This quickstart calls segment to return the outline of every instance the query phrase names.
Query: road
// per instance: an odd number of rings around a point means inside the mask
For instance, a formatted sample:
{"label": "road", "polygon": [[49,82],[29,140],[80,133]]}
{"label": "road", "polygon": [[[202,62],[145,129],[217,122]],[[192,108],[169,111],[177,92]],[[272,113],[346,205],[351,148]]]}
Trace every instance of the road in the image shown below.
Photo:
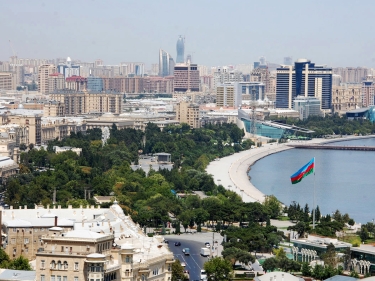
{"label": "road", "polygon": [[[190,280],[200,280],[200,271],[203,267],[204,262],[208,261],[208,257],[202,257],[200,254],[200,249],[206,245],[199,241],[185,240],[177,238],[171,238],[166,236],[169,242],[169,249],[173,252],[174,256],[182,262],[186,263],[185,269],[189,271],[190,275]],[[190,249],[190,256],[185,256],[181,249],[188,248]],[[174,243],[177,242],[181,242],[181,246],[175,246]],[[189,238],[194,238],[194,235]],[[212,243],[209,240],[208,242]]]}

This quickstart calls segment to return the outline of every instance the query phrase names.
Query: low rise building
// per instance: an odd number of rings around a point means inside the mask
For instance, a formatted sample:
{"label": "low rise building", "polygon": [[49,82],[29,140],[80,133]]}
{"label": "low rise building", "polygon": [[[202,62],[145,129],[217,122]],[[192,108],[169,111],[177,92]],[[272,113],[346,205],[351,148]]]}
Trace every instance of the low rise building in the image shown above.
{"label": "low rise building", "polygon": [[168,247],[162,243],[162,237],[148,237],[143,233],[141,228],[132,221],[130,217],[125,215],[121,208],[115,200],[110,208],[103,208],[85,207],[64,209],[58,206],[53,208],[38,206],[34,209],[27,208],[2,210],[1,215],[2,220],[3,246],[5,250],[13,258],[22,255],[32,260],[35,259],[36,275],[36,280],[75,280],[100,280],[104,281],[119,280],[133,281],[142,280],[160,280],[167,281],[172,279],[172,265],[174,258]]}

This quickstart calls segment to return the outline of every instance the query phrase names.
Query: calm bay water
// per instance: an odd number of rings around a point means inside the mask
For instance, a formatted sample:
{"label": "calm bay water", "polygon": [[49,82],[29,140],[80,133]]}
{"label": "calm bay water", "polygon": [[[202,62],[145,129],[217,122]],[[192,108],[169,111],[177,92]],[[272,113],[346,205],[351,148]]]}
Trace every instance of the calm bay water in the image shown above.
{"label": "calm bay water", "polygon": [[[303,179],[300,183],[292,185],[289,177],[314,157],[316,162],[315,175],[315,181],[316,203],[319,207],[322,214],[330,214],[338,208],[342,214],[347,213],[357,222],[365,223],[371,221],[375,218],[375,152],[371,151],[318,150],[300,149],[292,149],[283,152],[271,155],[260,160],[254,164],[249,172],[252,183],[261,191],[267,195],[274,195],[282,202],[288,206],[293,200],[297,202],[303,207],[307,203],[311,209],[313,205],[314,179],[314,175],[312,174]],[[358,145],[375,146],[375,138],[370,138],[334,143],[341,145]]]}

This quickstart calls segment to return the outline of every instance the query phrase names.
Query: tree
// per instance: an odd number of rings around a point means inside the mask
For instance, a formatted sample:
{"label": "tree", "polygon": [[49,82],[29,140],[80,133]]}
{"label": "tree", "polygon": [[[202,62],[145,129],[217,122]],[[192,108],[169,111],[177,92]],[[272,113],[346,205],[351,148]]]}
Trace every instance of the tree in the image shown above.
{"label": "tree", "polygon": [[29,144],[29,148],[31,151],[34,147],[34,144],[32,143]]}
{"label": "tree", "polygon": [[277,267],[278,269],[278,260],[276,258],[272,257],[267,259],[266,259],[263,264],[262,266],[265,271],[267,272],[270,271],[274,271]]}
{"label": "tree", "polygon": [[25,143],[21,143],[19,146],[19,149],[23,151],[25,151],[27,149],[27,145]]}
{"label": "tree", "polygon": [[230,280],[232,271],[232,265],[230,261],[226,260],[221,257],[215,257],[205,263],[204,264],[204,270],[206,271],[207,275],[207,280],[218,281],[225,281]]}
{"label": "tree", "polygon": [[327,250],[326,252],[323,256],[323,259],[325,264],[334,268],[336,268],[337,262],[337,257],[335,248],[333,244],[331,243],[327,246]]}
{"label": "tree", "polygon": [[268,208],[270,211],[270,215],[272,219],[276,219],[279,216],[282,209],[282,205],[278,199],[273,195],[269,195],[271,196],[266,196],[264,203],[264,206]]}
{"label": "tree", "polygon": [[181,264],[179,260],[177,258],[174,263],[172,265],[172,281],[185,281],[189,280],[185,274],[184,273],[184,269]]}
{"label": "tree", "polygon": [[303,276],[311,276],[312,274],[311,266],[306,262],[305,262],[301,264],[303,265],[302,266],[301,271]]}
{"label": "tree", "polygon": [[292,230],[297,232],[299,236],[299,237],[303,237],[306,231],[307,233],[311,229],[308,223],[302,222],[298,222],[297,224],[293,226],[289,226],[288,229],[288,230]]}
{"label": "tree", "polygon": [[369,240],[369,233],[367,229],[363,224],[361,227],[361,230],[359,231],[359,235],[361,239],[362,242],[365,242],[368,238]]}

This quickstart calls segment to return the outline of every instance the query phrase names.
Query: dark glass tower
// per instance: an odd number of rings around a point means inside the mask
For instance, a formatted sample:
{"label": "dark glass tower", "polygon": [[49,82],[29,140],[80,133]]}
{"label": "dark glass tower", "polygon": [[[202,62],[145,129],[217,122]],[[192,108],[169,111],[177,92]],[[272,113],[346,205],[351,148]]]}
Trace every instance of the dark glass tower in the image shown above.
{"label": "dark glass tower", "polygon": [[181,37],[183,36],[179,36],[176,46],[177,54],[176,63],[184,63],[184,38]]}

